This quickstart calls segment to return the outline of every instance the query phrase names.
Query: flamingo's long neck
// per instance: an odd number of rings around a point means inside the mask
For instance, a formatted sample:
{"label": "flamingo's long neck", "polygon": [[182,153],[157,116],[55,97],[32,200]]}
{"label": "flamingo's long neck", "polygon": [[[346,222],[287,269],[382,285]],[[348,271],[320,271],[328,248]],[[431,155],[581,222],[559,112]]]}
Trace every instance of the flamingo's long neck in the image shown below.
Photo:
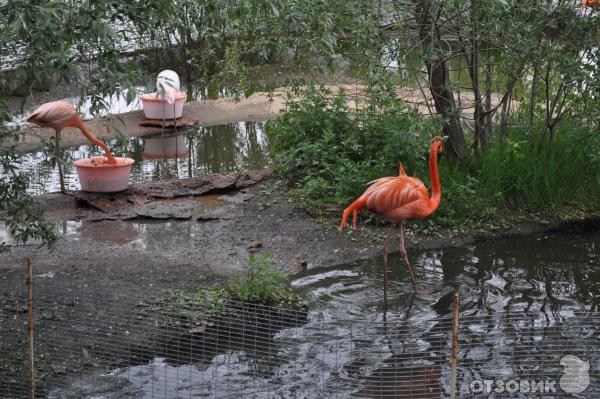
{"label": "flamingo's long neck", "polygon": [[441,199],[441,188],[438,171],[437,162],[437,146],[433,143],[430,150],[430,157],[429,161],[430,173],[431,188],[430,209],[432,213],[439,206]]}
{"label": "flamingo's long neck", "polygon": [[79,118],[76,118],[74,122],[77,128],[79,128],[86,138],[92,143],[100,147],[104,150],[105,154],[108,159],[108,164],[115,164],[116,160],[115,159],[108,148],[105,143],[96,138],[96,137],[92,132],[88,130]]}

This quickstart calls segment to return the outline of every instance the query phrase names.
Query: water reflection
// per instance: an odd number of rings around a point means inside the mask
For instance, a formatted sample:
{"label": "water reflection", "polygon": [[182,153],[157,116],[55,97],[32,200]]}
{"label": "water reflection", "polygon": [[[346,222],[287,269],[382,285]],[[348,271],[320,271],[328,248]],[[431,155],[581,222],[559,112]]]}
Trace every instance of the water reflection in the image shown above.
{"label": "water reflection", "polygon": [[143,138],[144,144],[144,149],[141,157],[145,160],[160,159],[176,159],[184,157],[187,158],[189,154],[186,144],[184,134],[176,134],[178,135],[173,135],[150,137]]}
{"label": "water reflection", "polygon": [[[130,183],[135,183],[176,178],[187,178],[212,173],[237,171],[266,168],[269,164],[269,155],[267,149],[267,140],[262,123],[250,122],[241,122],[232,124],[208,127],[201,127],[181,134],[146,137],[132,137],[123,143],[113,140],[108,144],[115,155],[133,158],[135,162],[132,168]],[[29,190],[33,195],[59,191],[59,178],[55,163],[42,152],[38,151],[26,155],[20,169],[32,176]],[[63,149],[62,156],[67,162],[64,169],[66,187],[70,190],[79,190],[79,182],[72,160],[103,154],[95,147],[83,145],[77,148]]]}
{"label": "water reflection", "polygon": [[390,296],[387,305],[383,301],[383,260],[357,262],[332,268],[319,268],[294,276],[291,284],[309,300],[310,311],[307,320],[280,330],[271,330],[268,324],[255,326],[252,331],[262,331],[262,344],[251,334],[242,337],[232,334],[231,325],[239,322],[236,318],[216,326],[211,333],[218,344],[199,345],[209,333],[195,339],[196,351],[210,356],[190,361],[180,358],[170,358],[153,347],[156,358],[118,369],[102,376],[106,397],[117,397],[125,391],[148,396],[156,392],[173,399],[180,393],[219,398],[233,397],[332,398],[368,397],[373,398],[430,398],[449,397],[450,316],[453,292],[459,292],[461,297],[459,337],[458,397],[470,396],[469,383],[475,379],[515,378],[558,381],[561,375],[560,358],[568,354],[589,361],[591,384],[583,397],[599,397],[600,388],[600,313],[588,313],[598,311],[600,286],[600,232],[578,233],[566,235],[538,236],[416,253],[414,265],[418,284],[428,287],[428,293],[414,296],[401,257],[391,257]]}

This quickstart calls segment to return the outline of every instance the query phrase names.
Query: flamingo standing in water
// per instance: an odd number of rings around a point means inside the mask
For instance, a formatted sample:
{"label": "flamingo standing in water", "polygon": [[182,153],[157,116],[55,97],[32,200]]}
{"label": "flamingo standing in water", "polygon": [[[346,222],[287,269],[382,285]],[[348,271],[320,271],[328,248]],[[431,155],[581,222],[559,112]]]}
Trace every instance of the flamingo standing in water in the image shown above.
{"label": "flamingo standing in water", "polygon": [[[344,210],[342,219],[339,229],[340,233],[342,232],[349,214],[353,214],[352,226],[355,230],[359,211],[365,209],[381,216],[385,219],[394,222],[400,222],[400,251],[408,268],[414,290],[416,291],[416,283],[413,271],[408,259],[404,244],[404,236],[405,220],[415,218],[425,218],[436,210],[441,200],[441,189],[437,165],[437,155],[442,153],[443,144],[442,140],[434,139],[431,144],[429,161],[431,185],[432,184],[431,197],[422,181],[415,177],[407,176],[401,163],[399,170],[399,176],[393,177],[386,177],[375,180],[363,194]],[[387,264],[388,246],[391,230],[384,244],[384,271],[385,289],[387,293]]]}
{"label": "flamingo standing in water", "polygon": [[61,192],[65,194],[64,178],[61,165],[58,159],[60,147],[59,146],[60,133],[64,128],[69,127],[78,128],[89,141],[103,149],[107,158],[107,163],[116,165],[116,161],[107,146],[102,141],[98,140],[94,134],[86,128],[77,114],[75,106],[64,101],[56,101],[43,104],[34,111],[27,121],[42,127],[48,127],[55,130],[55,152],[59,173]]}

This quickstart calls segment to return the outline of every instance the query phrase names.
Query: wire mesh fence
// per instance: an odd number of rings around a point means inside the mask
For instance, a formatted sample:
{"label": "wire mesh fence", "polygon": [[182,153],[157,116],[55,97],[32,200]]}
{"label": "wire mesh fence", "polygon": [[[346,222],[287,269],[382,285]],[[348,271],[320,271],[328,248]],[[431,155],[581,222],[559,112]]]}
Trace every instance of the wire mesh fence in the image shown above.
{"label": "wire mesh fence", "polygon": [[[34,364],[36,397],[55,398],[247,398],[443,398],[452,396],[451,363],[452,322],[450,313],[447,317],[414,319],[408,324],[390,316],[390,322],[347,321],[342,314],[334,320],[317,311],[288,309],[238,302],[207,302],[181,306],[169,299],[114,298],[96,291],[76,295],[58,286],[50,278],[34,278]],[[554,317],[537,313],[475,315],[464,309],[459,319],[458,338],[457,397],[600,397],[600,314],[595,312],[562,312]],[[14,292],[0,294],[0,360],[0,398],[26,398],[29,390],[27,298],[25,285],[22,281]]]}

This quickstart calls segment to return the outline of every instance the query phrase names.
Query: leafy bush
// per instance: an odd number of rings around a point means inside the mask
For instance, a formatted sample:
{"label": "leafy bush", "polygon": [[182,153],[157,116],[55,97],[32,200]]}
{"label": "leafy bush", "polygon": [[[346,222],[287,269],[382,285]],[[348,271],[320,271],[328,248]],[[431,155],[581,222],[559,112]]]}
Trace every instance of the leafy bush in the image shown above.
{"label": "leafy bush", "polygon": [[297,307],[302,306],[302,302],[296,294],[286,289],[285,285],[287,281],[287,274],[271,265],[269,260],[269,256],[266,253],[260,260],[253,256],[248,259],[245,276],[240,278],[235,279],[225,287],[225,292],[234,300],[272,305]]}
{"label": "leafy bush", "polygon": [[[260,260],[253,256],[248,259],[244,276],[236,278],[225,284],[220,284],[213,287],[200,286],[193,289],[166,290],[161,297],[149,302],[153,308],[165,311],[176,318],[174,322],[179,325],[186,320],[196,325],[212,325],[212,317],[223,314],[227,309],[227,302],[232,301],[240,301],[292,309],[305,309],[305,303],[297,294],[286,287],[288,274],[270,265],[268,254],[264,254]],[[167,320],[167,324],[174,321]]]}
{"label": "leafy bush", "polygon": [[306,88],[300,91],[298,98],[289,98],[285,109],[277,119],[266,124],[266,130],[271,142],[275,169],[286,178],[296,197],[307,207],[317,209],[325,203],[345,204],[364,191],[367,183],[382,176],[397,175],[399,162],[403,163],[408,172],[421,171],[427,164],[426,158],[431,136],[434,131],[433,120],[424,119],[413,109],[398,101],[371,102],[356,110],[351,107],[352,101],[343,91],[333,94],[327,88],[310,83]]}

